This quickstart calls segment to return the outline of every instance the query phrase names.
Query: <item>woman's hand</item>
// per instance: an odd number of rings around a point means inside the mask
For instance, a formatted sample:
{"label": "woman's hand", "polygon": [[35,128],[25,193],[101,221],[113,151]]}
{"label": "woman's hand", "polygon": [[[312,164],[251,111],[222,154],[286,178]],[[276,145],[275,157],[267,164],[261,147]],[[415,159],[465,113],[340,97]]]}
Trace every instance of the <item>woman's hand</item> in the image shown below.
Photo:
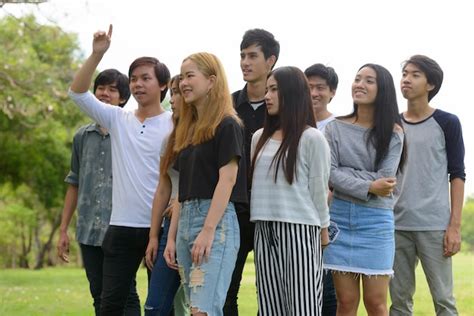
{"label": "woman's hand", "polygon": [[369,192],[378,196],[390,196],[390,194],[392,194],[394,189],[396,185],[396,178],[392,177],[388,177],[390,178],[381,178],[376,180],[372,182],[369,188]]}
{"label": "woman's hand", "polygon": [[157,238],[150,238],[149,241],[146,251],[145,256],[145,262],[148,268],[152,271],[154,263],[155,262],[158,251],[159,243]]}
{"label": "woman's hand", "polygon": [[203,228],[195,240],[191,252],[192,260],[194,264],[199,265],[204,261],[202,260],[208,260],[211,252],[212,244],[214,239],[215,229],[203,227]]}
{"label": "woman's hand", "polygon": [[169,268],[176,270],[178,270],[178,265],[176,259],[176,248],[175,241],[171,239],[168,239],[167,244],[164,251],[164,258]]}

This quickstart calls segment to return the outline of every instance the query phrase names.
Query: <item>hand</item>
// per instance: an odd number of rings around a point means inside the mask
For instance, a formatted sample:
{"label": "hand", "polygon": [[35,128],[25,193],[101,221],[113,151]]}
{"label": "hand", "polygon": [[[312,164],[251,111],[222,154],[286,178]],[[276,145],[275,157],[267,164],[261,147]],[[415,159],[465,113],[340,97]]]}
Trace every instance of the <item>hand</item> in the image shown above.
{"label": "hand", "polygon": [[147,266],[150,270],[153,270],[153,266],[157,256],[158,251],[159,243],[157,238],[150,238],[149,241],[146,251],[145,256],[145,262]]}
{"label": "hand", "polygon": [[381,178],[376,180],[372,182],[369,188],[369,192],[378,196],[390,196],[390,194],[392,194],[394,189],[396,185],[396,178],[392,177],[388,177],[390,178]]}
{"label": "hand", "polygon": [[169,268],[176,270],[178,270],[178,265],[176,261],[175,254],[176,256],[176,248],[175,241],[173,240],[168,239],[168,241],[164,251],[164,258]]}
{"label": "hand", "polygon": [[323,249],[327,247],[329,243],[329,239],[328,228],[326,227],[321,229],[321,248]]}
{"label": "hand", "polygon": [[191,252],[192,262],[197,265],[199,265],[205,260],[207,261],[210,255],[213,241],[214,237],[215,230],[207,228],[203,228],[195,240]]}
{"label": "hand", "polygon": [[447,227],[444,237],[444,250],[443,255],[447,257],[450,257],[454,255],[460,251],[461,247],[461,235],[460,228],[457,228],[450,226]]}
{"label": "hand", "polygon": [[110,47],[111,39],[113,28],[112,24],[109,24],[109,29],[107,33],[104,31],[99,31],[94,34],[93,41],[93,53],[100,54],[104,54],[108,49]]}
{"label": "hand", "polygon": [[171,204],[164,210],[163,215],[163,217],[167,217],[171,215],[172,215],[173,209],[173,204]]}
{"label": "hand", "polygon": [[62,259],[64,262],[68,263],[69,261],[69,243],[70,245],[69,238],[66,232],[61,232],[60,235],[57,246],[58,257]]}

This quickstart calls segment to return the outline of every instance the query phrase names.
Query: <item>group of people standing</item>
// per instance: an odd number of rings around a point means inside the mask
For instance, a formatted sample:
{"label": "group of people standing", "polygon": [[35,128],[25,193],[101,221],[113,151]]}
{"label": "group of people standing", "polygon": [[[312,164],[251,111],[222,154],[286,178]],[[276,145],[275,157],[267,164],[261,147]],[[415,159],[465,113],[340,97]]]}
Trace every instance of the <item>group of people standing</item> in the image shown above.
{"label": "group of people standing", "polygon": [[[414,271],[419,259],[425,269],[437,315],[457,315],[453,293],[451,257],[460,250],[460,228],[464,181],[464,149],[460,122],[456,116],[431,107],[428,102],[440,89],[444,73],[435,61],[423,55],[414,55],[403,64],[401,88],[408,105],[407,112],[399,113],[393,77],[383,66],[368,63],[359,68],[352,85],[353,112],[338,118],[328,111],[328,105],[335,95],[339,79],[333,68],[316,63],[303,72],[295,67],[275,67],[281,46],[271,33],[262,29],[253,29],[245,32],[240,48],[240,61],[245,87],[231,95],[222,63],[214,54],[197,52],[183,59],[180,74],[172,78],[166,65],[152,57],[139,57],[130,66],[128,77],[114,70],[105,70],[95,79],[93,94],[88,91],[94,72],[111,43],[112,29],[107,31],[94,34],[93,52],[75,75],[69,94],[76,104],[96,122],[80,129],[75,136],[58,249],[59,256],[67,261],[69,242],[67,229],[77,204],[77,235],[97,315],[140,315],[140,304],[136,290],[135,276],[143,257],[150,272],[147,298],[144,307],[145,315],[238,315],[237,297],[248,252],[254,250],[259,315],[356,315],[362,291],[364,305],[369,315],[388,315],[387,297],[389,288],[392,302],[390,315],[407,315],[413,313]],[[133,113],[119,107],[126,103],[131,93],[139,105]],[[169,88],[171,93],[172,115],[160,106]]]}

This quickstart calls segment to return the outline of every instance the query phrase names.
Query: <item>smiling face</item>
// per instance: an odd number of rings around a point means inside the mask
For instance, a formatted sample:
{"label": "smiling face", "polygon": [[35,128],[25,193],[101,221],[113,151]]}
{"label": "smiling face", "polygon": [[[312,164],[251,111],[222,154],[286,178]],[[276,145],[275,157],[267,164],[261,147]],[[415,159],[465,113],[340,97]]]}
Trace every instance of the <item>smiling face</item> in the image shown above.
{"label": "smiling face", "polygon": [[111,84],[99,85],[98,84],[94,93],[97,98],[98,99],[103,102],[112,105],[117,106],[123,102],[125,100],[121,99],[119,91],[115,82]]}
{"label": "smiling face", "polygon": [[318,76],[312,76],[308,78],[308,83],[310,88],[311,96],[312,100],[313,110],[316,113],[327,110],[327,105],[335,95],[335,91],[331,91],[331,90],[326,80]]}
{"label": "smiling face", "polygon": [[352,85],[352,95],[354,103],[360,105],[369,105],[373,104],[376,98],[378,90],[376,80],[376,74],[375,70],[369,67],[364,67],[359,70],[356,76]]}
{"label": "smiling face", "polygon": [[188,104],[192,104],[197,107],[201,105],[205,99],[213,84],[213,80],[205,76],[198,68],[195,62],[189,59],[187,59],[182,63],[181,70],[179,87],[182,94],[184,101]]}
{"label": "smiling face", "polygon": [[275,76],[270,76],[267,81],[265,99],[267,110],[269,115],[273,116],[279,114],[279,100],[278,85],[274,77]]}
{"label": "smiling face", "polygon": [[242,49],[240,56],[240,64],[243,76],[243,80],[247,82],[257,82],[262,80],[266,80],[266,78],[272,67],[274,63],[274,56],[270,56],[267,60],[265,57],[260,46],[253,44],[246,48]]}
{"label": "smiling face", "polygon": [[134,69],[130,77],[130,89],[132,94],[136,100],[139,105],[145,106],[159,102],[161,94],[161,89],[158,81],[155,74],[154,67],[150,65],[143,65]]}

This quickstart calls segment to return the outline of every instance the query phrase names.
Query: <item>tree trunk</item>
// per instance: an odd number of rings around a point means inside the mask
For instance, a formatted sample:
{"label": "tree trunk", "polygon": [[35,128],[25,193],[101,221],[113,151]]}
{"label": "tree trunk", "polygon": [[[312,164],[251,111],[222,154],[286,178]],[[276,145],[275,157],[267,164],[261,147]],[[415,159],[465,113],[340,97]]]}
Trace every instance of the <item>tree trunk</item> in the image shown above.
{"label": "tree trunk", "polygon": [[36,241],[38,245],[41,245],[39,248],[37,256],[36,263],[34,267],[35,270],[40,269],[44,267],[45,256],[51,249],[52,244],[54,236],[60,225],[61,219],[61,212],[58,212],[58,214],[55,219],[53,223],[51,223],[51,230],[49,234],[48,239],[46,243],[42,245],[40,240],[39,233],[39,227],[36,229],[35,236]]}

